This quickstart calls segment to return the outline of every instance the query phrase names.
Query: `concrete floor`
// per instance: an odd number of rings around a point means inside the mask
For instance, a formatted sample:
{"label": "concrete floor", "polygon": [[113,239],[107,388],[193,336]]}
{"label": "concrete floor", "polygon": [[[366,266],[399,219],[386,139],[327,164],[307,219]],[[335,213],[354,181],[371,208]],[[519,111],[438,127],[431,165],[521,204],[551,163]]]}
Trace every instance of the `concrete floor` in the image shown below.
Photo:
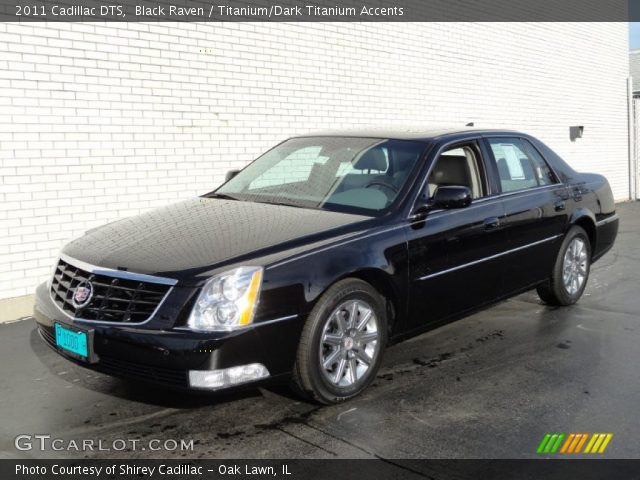
{"label": "concrete floor", "polygon": [[15,435],[47,433],[66,439],[100,439],[108,445],[115,438],[195,440],[193,452],[88,452],[85,457],[254,458],[371,458],[532,458],[545,432],[612,432],[614,436],[604,456],[608,458],[640,458],[640,203],[620,204],[621,227],[616,247],[595,265],[584,298],[574,307],[556,309],[542,305],[534,293],[525,294],[457,322],[388,349],[376,382],[361,397],[340,406],[318,408],[292,397],[287,390],[257,390],[231,396],[206,397],[178,394],[134,385],[77,367],[52,352],[35,333],[32,320],[0,325],[0,457],[78,457],[78,453],[20,452],[13,447]]}

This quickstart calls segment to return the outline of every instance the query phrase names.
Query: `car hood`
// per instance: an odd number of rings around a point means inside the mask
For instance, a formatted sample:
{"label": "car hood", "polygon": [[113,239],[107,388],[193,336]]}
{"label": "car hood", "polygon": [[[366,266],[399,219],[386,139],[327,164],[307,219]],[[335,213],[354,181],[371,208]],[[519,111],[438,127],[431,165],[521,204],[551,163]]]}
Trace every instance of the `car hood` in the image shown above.
{"label": "car hood", "polygon": [[341,236],[365,228],[371,217],[326,211],[212,198],[195,198],[131,217],[91,230],[65,247],[63,253],[71,257],[98,266],[146,274],[164,275],[172,278],[183,279],[228,264],[283,252],[316,242]]}

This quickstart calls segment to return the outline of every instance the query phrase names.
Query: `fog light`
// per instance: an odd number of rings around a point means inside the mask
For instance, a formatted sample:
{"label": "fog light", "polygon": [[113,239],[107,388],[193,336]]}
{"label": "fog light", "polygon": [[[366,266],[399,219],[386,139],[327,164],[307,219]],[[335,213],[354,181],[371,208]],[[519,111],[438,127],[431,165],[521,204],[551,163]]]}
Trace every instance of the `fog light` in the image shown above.
{"label": "fog light", "polygon": [[268,377],[269,373],[267,369],[264,365],[257,363],[245,365],[218,370],[195,370],[189,371],[189,382],[191,387],[196,388],[203,388],[215,390],[245,383],[262,378]]}

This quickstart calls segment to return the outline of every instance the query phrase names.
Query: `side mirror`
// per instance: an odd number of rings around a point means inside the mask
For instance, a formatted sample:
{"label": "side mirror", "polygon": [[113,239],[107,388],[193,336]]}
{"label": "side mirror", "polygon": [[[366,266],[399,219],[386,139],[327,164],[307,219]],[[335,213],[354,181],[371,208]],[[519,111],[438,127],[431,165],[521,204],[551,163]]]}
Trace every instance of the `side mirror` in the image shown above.
{"label": "side mirror", "polygon": [[235,177],[240,171],[241,170],[235,169],[227,171],[225,178],[225,182],[227,182]]}
{"label": "side mirror", "polygon": [[432,202],[433,208],[450,209],[464,208],[471,204],[472,198],[472,193],[469,187],[463,186],[441,186],[436,189]]}

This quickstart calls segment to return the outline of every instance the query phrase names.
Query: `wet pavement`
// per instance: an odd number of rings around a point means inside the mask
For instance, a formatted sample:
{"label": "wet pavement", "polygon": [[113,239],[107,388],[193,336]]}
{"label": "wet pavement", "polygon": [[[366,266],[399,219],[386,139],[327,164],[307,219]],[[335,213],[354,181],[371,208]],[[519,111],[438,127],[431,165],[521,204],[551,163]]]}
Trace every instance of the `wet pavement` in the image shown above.
{"label": "wet pavement", "polygon": [[[74,366],[50,350],[38,336],[30,319],[0,326],[0,457],[243,458],[532,458],[545,432],[610,432],[614,435],[604,455],[608,458],[640,458],[640,203],[620,204],[621,229],[614,249],[594,265],[585,295],[577,305],[567,308],[552,308],[542,305],[533,291],[388,349],[376,382],[361,396],[340,406],[320,407],[299,400],[285,388],[252,390],[232,395],[194,396],[129,383]],[[85,439],[94,441],[94,452],[18,451],[13,442],[19,434],[46,434],[62,439],[58,446]],[[193,450],[177,450],[172,440],[193,442]],[[138,452],[130,450],[131,440],[137,441]]]}

